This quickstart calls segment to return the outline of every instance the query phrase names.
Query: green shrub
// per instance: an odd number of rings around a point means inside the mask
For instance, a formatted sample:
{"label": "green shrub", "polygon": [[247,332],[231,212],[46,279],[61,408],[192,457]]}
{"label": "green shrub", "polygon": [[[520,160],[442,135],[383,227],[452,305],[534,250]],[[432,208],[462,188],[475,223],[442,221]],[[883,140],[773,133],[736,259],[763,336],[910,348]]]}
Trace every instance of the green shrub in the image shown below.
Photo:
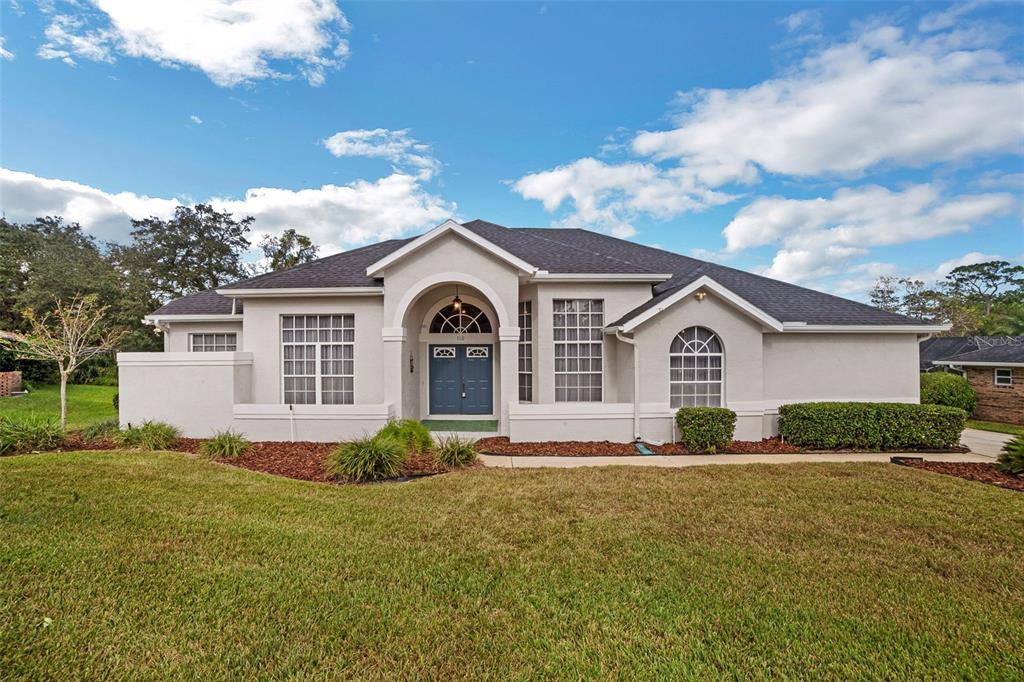
{"label": "green shrub", "polygon": [[333,478],[350,481],[368,481],[394,477],[398,475],[407,456],[407,449],[405,444],[392,435],[378,434],[348,441],[341,444],[327,456],[326,466],[327,472]]}
{"label": "green shrub", "polygon": [[137,427],[130,427],[121,431],[115,436],[115,440],[124,447],[148,450],[164,450],[172,448],[180,436],[180,431],[175,427],[167,423],[155,421],[146,421]]}
{"label": "green shrub", "polygon": [[477,459],[478,454],[475,440],[459,438],[456,434],[442,438],[437,448],[435,455],[437,461],[446,467],[453,468],[462,468],[474,463]]}
{"label": "green shrub", "polygon": [[34,414],[29,415],[16,417],[0,416],[0,455],[12,454],[42,450],[51,450],[57,448],[64,442],[65,432],[57,419]]}
{"label": "green shrub", "polygon": [[112,403],[115,410],[119,409],[119,391],[112,396]]}
{"label": "green shrub", "polygon": [[714,407],[683,407],[678,410],[675,417],[680,433],[680,441],[689,452],[708,452],[712,453],[725,446],[732,440],[736,419],[736,413],[726,408]]}
{"label": "green shrub", "polygon": [[112,418],[96,422],[83,429],[81,433],[84,440],[90,442],[113,437],[119,432],[119,422],[117,418]]}
{"label": "green shrub", "polygon": [[1024,435],[1017,435],[1009,441],[1005,443],[997,460],[996,466],[1003,472],[1020,476],[1024,476]]}
{"label": "green shrub", "polygon": [[921,373],[920,384],[920,402],[924,404],[941,405],[960,408],[969,414],[973,411],[977,401],[976,393],[965,378],[956,374],[944,372]]}
{"label": "green shrub", "polygon": [[212,458],[228,458],[233,459],[239,457],[247,451],[251,445],[249,441],[240,434],[228,429],[224,431],[216,432],[213,437],[203,442],[200,448],[201,453]]}
{"label": "green shrub", "polygon": [[784,405],[780,408],[779,431],[784,440],[798,446],[828,449],[846,448],[857,449],[890,450],[934,448],[944,448],[957,445],[966,423],[967,413],[962,409],[939,405],[923,405],[899,403],[870,403],[864,402],[824,403],[800,403]]}
{"label": "green shrub", "polygon": [[378,435],[393,437],[403,443],[409,452],[416,452],[427,453],[433,451],[434,443],[430,431],[419,421],[412,419],[404,419],[397,421],[390,421],[378,431]]}

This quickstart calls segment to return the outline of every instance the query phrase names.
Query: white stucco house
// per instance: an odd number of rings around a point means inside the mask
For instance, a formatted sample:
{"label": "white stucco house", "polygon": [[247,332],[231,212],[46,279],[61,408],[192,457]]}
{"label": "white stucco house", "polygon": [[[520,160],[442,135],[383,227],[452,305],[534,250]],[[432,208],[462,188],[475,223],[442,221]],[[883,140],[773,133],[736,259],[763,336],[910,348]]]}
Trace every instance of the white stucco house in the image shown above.
{"label": "white stucco house", "polygon": [[736,439],[754,440],[775,434],[778,406],[791,402],[838,400],[918,402],[918,339],[943,328],[844,299],[692,258],[579,229],[511,228],[477,220],[462,225],[451,220],[420,236],[375,244],[172,301],[146,318],[164,334],[164,353],[119,353],[121,425],[152,419],[170,422],[196,438],[228,427],[259,440],[338,440],[373,431],[392,418],[494,420],[494,430],[516,441],[561,440],[666,441],[674,437],[674,410],[688,405],[725,405],[738,413]]}

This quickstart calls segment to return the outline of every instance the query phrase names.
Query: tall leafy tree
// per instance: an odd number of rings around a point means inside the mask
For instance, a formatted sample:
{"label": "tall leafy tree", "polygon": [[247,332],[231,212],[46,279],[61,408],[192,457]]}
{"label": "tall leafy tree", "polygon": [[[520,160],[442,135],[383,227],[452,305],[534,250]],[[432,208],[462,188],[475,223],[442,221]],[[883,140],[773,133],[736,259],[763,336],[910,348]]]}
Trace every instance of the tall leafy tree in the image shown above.
{"label": "tall leafy tree", "polygon": [[259,243],[259,247],[264,257],[263,271],[275,271],[315,260],[317,256],[318,249],[306,235],[300,234],[293,229],[287,229],[280,237],[264,236]]}
{"label": "tall leafy tree", "polygon": [[235,219],[231,213],[218,211],[208,204],[198,204],[192,207],[178,206],[172,219],[166,220],[154,217],[132,221],[132,243],[117,254],[122,266],[150,283],[158,296],[164,298],[174,297],[214,288],[248,275],[243,256],[250,246],[247,236],[254,218]]}
{"label": "tall leafy tree", "polygon": [[1024,266],[1012,265],[1006,261],[990,261],[982,263],[960,266],[952,270],[946,278],[945,287],[950,293],[980,301],[984,304],[986,317],[991,314],[993,305],[1003,294],[1014,293],[1024,286]]}

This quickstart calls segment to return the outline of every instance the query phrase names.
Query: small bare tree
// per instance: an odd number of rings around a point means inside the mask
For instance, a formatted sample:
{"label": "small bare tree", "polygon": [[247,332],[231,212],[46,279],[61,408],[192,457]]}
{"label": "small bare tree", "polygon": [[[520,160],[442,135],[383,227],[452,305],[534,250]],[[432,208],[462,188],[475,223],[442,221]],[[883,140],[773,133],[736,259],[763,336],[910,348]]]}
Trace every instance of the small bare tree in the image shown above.
{"label": "small bare tree", "polygon": [[108,306],[99,306],[95,295],[77,296],[68,304],[57,299],[54,311],[39,318],[31,308],[21,313],[31,329],[28,333],[0,332],[0,342],[9,347],[19,358],[52,361],[57,364],[60,375],[60,402],[62,427],[67,425],[67,382],[74,370],[87,360],[114,350],[125,333],[120,330],[104,330],[103,323]]}

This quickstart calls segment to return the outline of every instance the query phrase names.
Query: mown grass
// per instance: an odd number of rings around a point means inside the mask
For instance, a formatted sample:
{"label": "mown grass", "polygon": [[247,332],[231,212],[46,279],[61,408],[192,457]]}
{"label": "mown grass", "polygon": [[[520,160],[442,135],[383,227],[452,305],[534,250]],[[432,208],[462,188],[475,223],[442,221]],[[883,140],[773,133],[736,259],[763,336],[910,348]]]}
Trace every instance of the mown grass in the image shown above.
{"label": "mown grass", "polygon": [[982,430],[1013,435],[1024,435],[1024,426],[997,422],[968,419],[967,423],[967,427]]}
{"label": "mown grass", "polygon": [[[112,403],[113,396],[118,391],[117,387],[92,385],[69,385],[67,394],[68,398],[68,429],[82,429],[94,423],[113,418],[117,418],[118,414]],[[0,414],[11,416],[24,416],[30,414],[38,414],[59,419],[60,413],[59,386],[46,385],[35,389],[24,396],[4,398],[0,398]]]}
{"label": "mown grass", "polygon": [[0,666],[4,678],[435,678],[617,677],[627,679],[766,677],[1021,679],[1024,663],[1024,495],[927,472],[879,464],[732,465],[671,470],[628,468],[517,471],[477,469],[401,484],[334,486],[274,478],[175,453],[96,452],[16,456],[0,460]]}

